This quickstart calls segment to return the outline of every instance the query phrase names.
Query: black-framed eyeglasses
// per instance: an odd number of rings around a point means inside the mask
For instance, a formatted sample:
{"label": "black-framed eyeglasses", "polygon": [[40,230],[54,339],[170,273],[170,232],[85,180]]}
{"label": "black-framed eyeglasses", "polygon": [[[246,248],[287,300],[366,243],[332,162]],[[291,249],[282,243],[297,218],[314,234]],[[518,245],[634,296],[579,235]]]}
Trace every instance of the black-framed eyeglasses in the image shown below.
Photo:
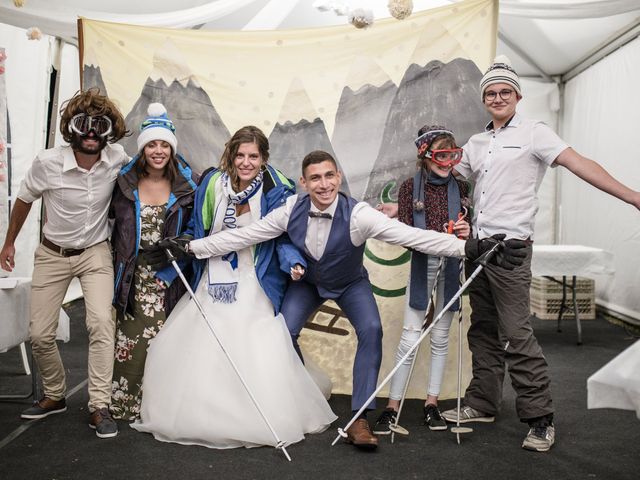
{"label": "black-framed eyeglasses", "polygon": [[489,101],[491,102],[495,100],[498,94],[502,100],[509,100],[514,92],[514,90],[510,89],[503,89],[498,92],[492,91],[486,91],[484,95],[484,97],[485,101]]}

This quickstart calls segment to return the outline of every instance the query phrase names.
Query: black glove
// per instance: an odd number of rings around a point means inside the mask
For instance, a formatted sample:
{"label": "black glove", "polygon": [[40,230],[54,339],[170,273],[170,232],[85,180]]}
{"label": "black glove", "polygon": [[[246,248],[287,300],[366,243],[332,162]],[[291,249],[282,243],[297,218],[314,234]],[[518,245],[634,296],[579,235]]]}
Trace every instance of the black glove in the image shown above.
{"label": "black glove", "polygon": [[187,258],[192,258],[195,256],[189,250],[189,242],[194,238],[190,235],[181,235],[176,237],[168,237],[161,240],[156,244],[156,248],[165,256],[164,264],[169,263],[172,259],[168,257],[167,251],[168,249],[176,260],[181,260]]}
{"label": "black glove", "polygon": [[189,249],[189,242],[193,240],[193,236],[184,233],[183,235],[174,237],[168,237],[158,242],[157,246],[164,251],[169,250],[172,255],[177,260],[188,258],[192,258],[195,256]]}
{"label": "black glove", "polygon": [[484,239],[470,239],[465,242],[465,255],[468,260],[476,263],[487,264],[484,255],[497,245],[496,251],[489,259],[490,263],[501,267],[508,270],[512,270],[523,263],[526,253],[527,242],[522,240],[515,239],[503,240],[507,236],[503,234],[497,234]]}
{"label": "black glove", "polygon": [[498,250],[497,256],[497,265],[509,270],[512,270],[516,267],[522,265],[527,254],[525,249],[529,245],[528,241],[516,239],[509,239],[503,242],[502,248]]}
{"label": "black glove", "polygon": [[164,249],[157,244],[156,244],[151,247],[144,250],[142,254],[146,260],[148,266],[157,271],[168,264],[169,260]]}

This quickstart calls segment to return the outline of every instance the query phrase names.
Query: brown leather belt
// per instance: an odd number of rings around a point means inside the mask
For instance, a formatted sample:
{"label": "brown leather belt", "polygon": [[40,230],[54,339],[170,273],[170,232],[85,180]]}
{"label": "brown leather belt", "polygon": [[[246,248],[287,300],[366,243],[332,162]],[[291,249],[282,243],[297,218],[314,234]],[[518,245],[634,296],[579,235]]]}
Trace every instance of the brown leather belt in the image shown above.
{"label": "brown leather belt", "polygon": [[44,236],[42,240],[42,245],[48,248],[65,257],[77,256],[81,254],[90,247],[78,249],[67,249],[59,246],[55,244],[49,240]]}

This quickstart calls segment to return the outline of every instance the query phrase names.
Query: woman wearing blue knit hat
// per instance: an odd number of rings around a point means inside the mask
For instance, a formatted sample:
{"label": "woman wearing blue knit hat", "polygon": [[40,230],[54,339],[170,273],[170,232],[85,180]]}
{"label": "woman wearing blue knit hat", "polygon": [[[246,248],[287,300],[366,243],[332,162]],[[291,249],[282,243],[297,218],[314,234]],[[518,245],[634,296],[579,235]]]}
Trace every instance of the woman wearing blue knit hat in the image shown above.
{"label": "woman wearing blue knit hat", "polygon": [[[117,313],[116,340],[111,407],[114,418],[134,420],[140,416],[141,388],[148,343],[162,327],[167,316],[185,291],[181,282],[168,282],[163,270],[156,271],[148,257],[152,252],[152,247],[161,239],[183,233],[190,217],[196,185],[196,178],[189,166],[177,153],[177,140],[174,126],[162,104],[153,102],[148,108],[148,115],[141,125],[137,143],[139,153],[120,171],[113,196],[110,213],[115,220],[112,238],[115,279],[114,305]],[[185,264],[185,273],[190,271]]]}

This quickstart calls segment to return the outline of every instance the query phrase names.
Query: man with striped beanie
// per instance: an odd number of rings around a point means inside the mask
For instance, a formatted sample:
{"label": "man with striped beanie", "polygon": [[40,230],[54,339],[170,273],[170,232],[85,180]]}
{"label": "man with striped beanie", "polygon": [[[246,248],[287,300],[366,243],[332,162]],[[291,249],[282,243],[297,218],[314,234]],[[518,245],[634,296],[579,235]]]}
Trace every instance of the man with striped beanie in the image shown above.
{"label": "man with striped beanie", "polygon": [[[506,56],[499,55],[480,81],[481,99],[491,118],[484,131],[471,137],[464,147],[463,160],[454,168],[457,172],[475,183],[474,198],[473,238],[481,239],[505,232],[508,238],[528,241],[527,254],[523,264],[510,271],[495,265],[487,265],[470,286],[469,293],[472,310],[468,339],[472,357],[473,378],[466,392],[460,414],[460,422],[493,422],[501,404],[503,379],[506,365],[516,396],[516,410],[521,421],[529,425],[529,431],[521,447],[535,451],[548,451],[554,443],[555,431],[548,365],[530,325],[529,291],[531,280],[531,257],[535,216],[538,209],[537,192],[548,167],[561,165],[590,184],[640,209],[640,192],[633,191],[615,179],[597,163],[577,153],[543,122],[522,118],[515,109],[522,96],[520,79]],[[441,414],[448,422],[456,422],[458,411],[454,408]],[[477,267],[467,260],[467,273]]]}

